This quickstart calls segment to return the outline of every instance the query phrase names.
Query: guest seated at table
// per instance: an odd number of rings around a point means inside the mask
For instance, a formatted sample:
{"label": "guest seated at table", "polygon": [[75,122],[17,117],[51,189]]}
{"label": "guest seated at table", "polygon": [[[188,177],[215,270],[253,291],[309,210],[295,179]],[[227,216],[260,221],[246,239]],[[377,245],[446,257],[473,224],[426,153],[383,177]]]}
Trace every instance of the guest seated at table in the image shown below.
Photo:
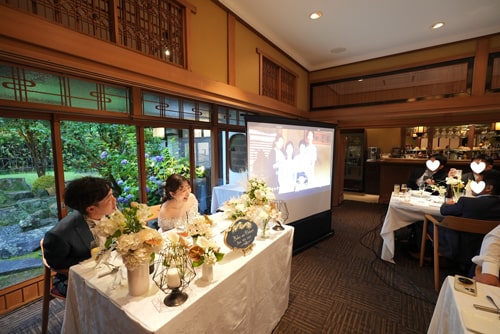
{"label": "guest seated at table", "polygon": [[64,202],[67,207],[75,210],[60,221],[45,234],[43,241],[44,256],[50,268],[58,273],[54,276],[52,292],[65,297],[67,289],[67,278],[69,267],[91,257],[91,243],[98,239],[93,233],[95,222],[116,210],[116,200],[109,184],[105,179],[93,177],[85,177],[71,181],[64,192]]}
{"label": "guest seated at table", "polygon": [[474,279],[479,282],[490,285],[500,286],[499,276],[500,272],[500,224],[486,235],[482,242],[480,253],[471,260],[477,265],[476,267]]}
{"label": "guest seated at table", "polygon": [[[483,181],[485,184],[484,189],[474,197],[460,197],[457,203],[445,203],[441,206],[440,213],[444,216],[449,215],[484,220],[500,220],[500,172],[493,169],[481,173],[478,182]],[[453,260],[459,264],[470,266],[472,264],[470,259],[478,253],[484,235],[454,231],[445,229],[440,229],[439,238],[440,254]]]}
{"label": "guest seated at table", "polygon": [[[471,160],[471,172],[463,173],[461,178],[465,185],[470,181],[477,181],[481,173],[488,170],[492,169],[494,164],[494,160],[490,157],[484,154],[479,154]],[[456,168],[451,168],[448,173],[448,177],[452,177],[456,175]],[[476,171],[472,170],[472,166],[476,163]]]}
{"label": "guest seated at table", "polygon": [[177,174],[174,174],[169,176],[163,186],[163,195],[161,200],[162,204],[160,210],[158,218],[158,224],[162,231],[166,231],[176,227],[183,230],[186,227],[188,220],[198,215],[198,201],[193,193],[191,193],[191,186],[188,179],[181,175]]}
{"label": "guest seated at table", "polygon": [[[446,178],[449,173],[445,170],[445,166],[447,163],[447,158],[440,154],[432,154],[426,162],[425,166],[417,168],[413,170],[407,183],[409,189],[417,190],[421,184],[425,185],[426,190],[430,190],[431,185],[440,185],[444,186],[446,182]],[[435,169],[430,169],[429,166],[434,167],[438,167]]]}

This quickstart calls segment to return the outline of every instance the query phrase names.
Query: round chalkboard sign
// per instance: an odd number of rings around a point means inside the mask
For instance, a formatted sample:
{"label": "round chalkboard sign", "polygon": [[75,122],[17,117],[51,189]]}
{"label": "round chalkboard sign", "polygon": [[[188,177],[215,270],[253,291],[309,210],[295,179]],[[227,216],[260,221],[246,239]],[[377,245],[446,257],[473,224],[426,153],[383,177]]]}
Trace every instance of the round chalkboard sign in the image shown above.
{"label": "round chalkboard sign", "polygon": [[251,249],[256,236],[258,231],[258,226],[252,221],[242,218],[240,218],[230,225],[227,229],[225,233],[224,241],[227,246],[228,247],[233,250],[237,249],[241,250],[245,253]]}

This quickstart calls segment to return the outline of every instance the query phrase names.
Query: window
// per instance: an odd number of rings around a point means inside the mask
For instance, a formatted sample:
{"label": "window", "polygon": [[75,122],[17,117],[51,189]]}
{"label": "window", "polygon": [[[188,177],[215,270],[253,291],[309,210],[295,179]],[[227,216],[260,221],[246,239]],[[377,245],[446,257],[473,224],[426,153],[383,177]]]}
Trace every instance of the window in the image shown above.
{"label": "window", "polygon": [[[68,28],[100,39],[118,44],[166,61],[184,68],[186,67],[185,34],[186,8],[173,0],[119,0],[115,1],[101,0],[44,1],[12,1],[0,0],[0,2],[40,16],[50,21]],[[112,25],[117,16],[116,24]],[[117,7],[113,8],[115,2]]]}
{"label": "window", "polygon": [[128,88],[117,86],[66,76],[54,73],[45,72],[24,67],[5,64],[0,64],[0,99],[9,100],[26,103],[36,103],[62,106],[67,107],[81,108],[122,113],[129,113],[129,105],[130,101]]}
{"label": "window", "polygon": [[408,69],[371,75],[364,77],[359,77],[311,84],[310,88],[311,102],[311,111],[334,108],[393,103],[411,102],[422,100],[459,97],[470,95],[472,84],[472,73],[473,61],[471,57],[454,61]]}
{"label": "window", "polygon": [[262,54],[262,52],[258,51],[260,55],[261,79],[260,94],[277,100],[284,103],[294,106],[296,105],[296,86],[297,76],[290,71],[281,66],[270,58]]}
{"label": "window", "polygon": [[489,58],[488,69],[486,84],[486,88],[487,92],[492,92],[496,93],[500,92],[500,53],[496,53],[494,54],[490,54]]}
{"label": "window", "polygon": [[210,104],[197,101],[188,100],[171,96],[149,92],[143,92],[143,113],[147,116],[158,116],[164,118],[169,118],[189,120],[204,122],[210,122],[212,113]]}

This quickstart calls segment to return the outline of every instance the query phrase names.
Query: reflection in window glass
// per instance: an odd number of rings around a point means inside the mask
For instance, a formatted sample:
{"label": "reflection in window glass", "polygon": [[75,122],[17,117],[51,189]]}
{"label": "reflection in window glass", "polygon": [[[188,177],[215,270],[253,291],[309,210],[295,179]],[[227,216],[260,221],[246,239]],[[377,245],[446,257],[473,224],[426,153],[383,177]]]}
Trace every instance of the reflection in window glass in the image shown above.
{"label": "reflection in window glass", "polygon": [[210,202],[211,192],[210,174],[212,165],[211,164],[211,158],[212,154],[211,147],[211,131],[207,129],[195,129],[194,132],[195,158],[196,173],[195,182],[196,196],[199,203],[199,211],[206,214],[210,214]]}

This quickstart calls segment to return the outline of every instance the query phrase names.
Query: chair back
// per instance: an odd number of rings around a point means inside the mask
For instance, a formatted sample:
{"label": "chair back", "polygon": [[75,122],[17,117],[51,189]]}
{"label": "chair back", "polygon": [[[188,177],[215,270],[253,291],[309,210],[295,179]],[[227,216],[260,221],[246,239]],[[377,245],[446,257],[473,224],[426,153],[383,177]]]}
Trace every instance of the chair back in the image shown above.
{"label": "chair back", "polygon": [[484,220],[451,216],[445,216],[442,221],[438,221],[436,225],[440,227],[462,232],[475,233],[482,234],[486,234],[493,230],[496,226],[500,224],[500,221]]}
{"label": "chair back", "polygon": [[[420,267],[423,266],[425,250],[426,240],[431,240],[433,244],[434,279],[435,291],[439,291],[440,272],[439,267],[439,231],[438,227],[444,228],[461,232],[482,234],[484,235],[488,233],[500,224],[500,221],[483,220],[451,216],[446,216],[440,221],[431,215],[427,213],[424,218],[420,255]],[[430,221],[433,225],[433,232],[431,236],[427,232],[427,226]]]}
{"label": "chair back", "polygon": [[57,298],[62,300],[66,299],[62,296],[54,294],[51,290],[52,282],[52,278],[55,273],[50,267],[47,262],[44,255],[43,241],[43,237],[40,241],[40,246],[42,258],[42,262],[44,267],[44,275],[43,273],[44,280],[43,291],[42,314],[42,334],[46,334],[48,329],[49,315],[49,308],[50,300]]}
{"label": "chair back", "polygon": [[149,208],[150,210],[150,214],[148,218],[148,221],[150,221],[158,218],[161,206],[161,204],[157,204],[159,205],[150,206]]}

